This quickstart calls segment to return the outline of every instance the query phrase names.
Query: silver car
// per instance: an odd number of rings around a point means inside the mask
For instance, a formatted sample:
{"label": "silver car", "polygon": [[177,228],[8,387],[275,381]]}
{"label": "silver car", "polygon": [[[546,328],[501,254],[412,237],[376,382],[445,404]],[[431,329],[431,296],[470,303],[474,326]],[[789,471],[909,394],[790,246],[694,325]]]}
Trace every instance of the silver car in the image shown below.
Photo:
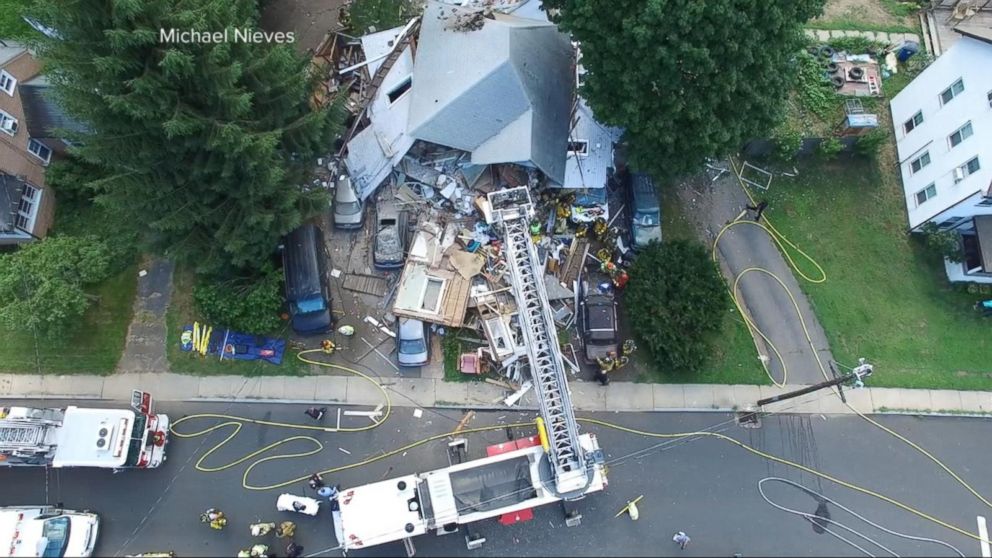
{"label": "silver car", "polygon": [[342,176],[336,184],[333,205],[333,217],[335,227],[341,229],[357,229],[362,227],[364,212],[364,206],[352,187],[350,179],[346,176]]}
{"label": "silver car", "polygon": [[425,324],[419,320],[407,318],[399,318],[398,323],[397,341],[398,365],[403,366],[421,366],[427,364],[429,357],[429,352]]}

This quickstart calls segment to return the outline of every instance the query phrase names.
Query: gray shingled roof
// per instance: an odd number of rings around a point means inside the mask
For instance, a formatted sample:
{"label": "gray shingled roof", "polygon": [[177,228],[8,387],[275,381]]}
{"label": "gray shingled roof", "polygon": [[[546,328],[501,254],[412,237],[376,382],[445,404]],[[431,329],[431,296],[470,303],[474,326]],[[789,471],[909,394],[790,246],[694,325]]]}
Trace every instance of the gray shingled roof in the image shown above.
{"label": "gray shingled roof", "polygon": [[83,127],[65,113],[54,97],[52,88],[44,77],[39,77],[17,86],[25,114],[25,122],[29,135],[33,138],[56,138],[60,137],[54,130],[61,129],[83,131]]}
{"label": "gray shingled roof", "polygon": [[481,29],[470,31],[448,29],[456,14],[464,14],[470,10],[430,1],[424,13],[414,69],[408,130],[415,138],[471,152],[474,164],[515,162],[532,164],[559,183],[564,179],[570,109],[574,83],[573,52],[568,38],[549,23],[497,13],[486,19]]}
{"label": "gray shingled roof", "polygon": [[0,173],[0,232],[10,232],[14,230],[14,216],[16,215],[22,195],[24,186],[24,182],[13,176],[4,173]]}

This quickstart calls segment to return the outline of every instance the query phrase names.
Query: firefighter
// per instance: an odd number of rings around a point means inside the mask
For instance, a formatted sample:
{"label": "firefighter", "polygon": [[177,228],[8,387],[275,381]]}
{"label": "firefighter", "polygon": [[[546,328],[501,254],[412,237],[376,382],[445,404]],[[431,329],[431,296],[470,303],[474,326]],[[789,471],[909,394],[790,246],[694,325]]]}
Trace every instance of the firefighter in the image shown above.
{"label": "firefighter", "polygon": [[629,357],[637,348],[635,343],[633,339],[628,339],[623,342],[622,347],[622,355]]}
{"label": "firefighter", "polygon": [[595,379],[601,383],[601,385],[605,386],[610,382],[608,374],[617,368],[617,360],[615,352],[609,352],[606,357],[597,358],[597,362],[599,369]]}
{"label": "firefighter", "polygon": [[250,532],[252,536],[258,537],[267,535],[271,531],[277,526],[274,522],[262,523],[261,522],[250,525]]}
{"label": "firefighter", "polygon": [[283,521],[279,526],[276,531],[276,536],[279,538],[293,538],[295,532],[296,526],[294,522],[290,521]]}
{"label": "firefighter", "polygon": [[227,523],[227,519],[223,512],[214,508],[210,508],[203,513],[200,517],[201,522],[208,523],[211,528],[218,530],[223,529]]}

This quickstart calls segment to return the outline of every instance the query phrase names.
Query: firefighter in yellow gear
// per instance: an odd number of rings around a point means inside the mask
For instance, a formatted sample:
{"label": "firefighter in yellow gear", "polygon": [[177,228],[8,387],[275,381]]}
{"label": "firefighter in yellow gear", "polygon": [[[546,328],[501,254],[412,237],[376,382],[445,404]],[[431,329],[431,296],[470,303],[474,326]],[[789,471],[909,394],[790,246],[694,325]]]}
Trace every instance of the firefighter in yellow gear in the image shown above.
{"label": "firefighter in yellow gear", "polygon": [[600,382],[603,386],[607,385],[609,382],[608,374],[618,368],[618,361],[614,352],[610,352],[607,356],[598,358],[596,358],[599,369],[595,379]]}

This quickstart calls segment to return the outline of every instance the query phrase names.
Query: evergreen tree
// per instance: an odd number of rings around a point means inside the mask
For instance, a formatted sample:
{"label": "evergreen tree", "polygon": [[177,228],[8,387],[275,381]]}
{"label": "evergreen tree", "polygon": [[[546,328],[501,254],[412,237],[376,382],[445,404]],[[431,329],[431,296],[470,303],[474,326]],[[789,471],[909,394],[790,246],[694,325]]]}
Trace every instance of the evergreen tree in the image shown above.
{"label": "evergreen tree", "polygon": [[[313,111],[309,101],[315,77],[308,74],[308,62],[288,45],[235,41],[234,29],[257,30],[258,10],[254,0],[37,0],[29,13],[34,20],[57,31],[53,37],[39,36],[36,46],[46,64],[46,71],[64,108],[87,127],[86,133],[71,135],[76,156],[103,169],[103,178],[91,183],[99,202],[118,209],[148,228],[155,244],[177,258],[193,264],[199,272],[258,269],[272,252],[279,238],[328,204],[323,191],[306,188],[314,157],[329,150],[343,115],[340,105]],[[162,30],[228,31],[228,42],[164,42]]]}
{"label": "evergreen tree", "polygon": [[776,124],[796,71],[792,61],[801,44],[801,24],[819,13],[825,0],[543,0],[544,7],[556,10],[560,25],[581,43],[583,65],[586,70],[582,92],[600,121],[625,128],[632,164],[663,178],[696,171],[707,158],[721,156],[739,148],[748,139],[769,134]]}

